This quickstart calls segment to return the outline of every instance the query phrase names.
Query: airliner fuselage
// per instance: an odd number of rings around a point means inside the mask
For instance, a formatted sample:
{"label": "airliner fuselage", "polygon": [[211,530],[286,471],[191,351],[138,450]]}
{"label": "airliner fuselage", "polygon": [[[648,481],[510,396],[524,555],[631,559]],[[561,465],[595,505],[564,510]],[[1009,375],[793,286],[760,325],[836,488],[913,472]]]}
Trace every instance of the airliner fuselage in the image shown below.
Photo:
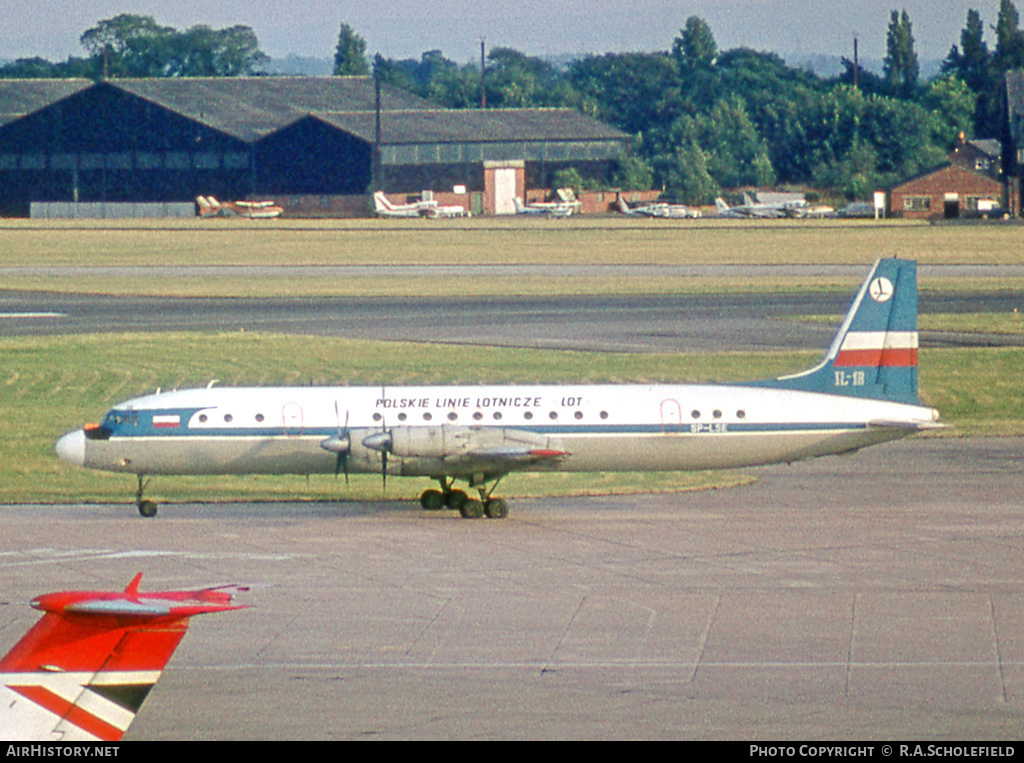
{"label": "airliner fuselage", "polygon": [[[83,467],[136,474],[139,478],[138,503],[143,514],[155,513],[155,505],[142,499],[144,475],[370,473],[432,477],[442,489],[425,491],[420,501],[425,508],[456,507],[467,516],[504,516],[508,507],[490,494],[501,477],[515,471],[675,471],[730,468],[775,463],[846,452],[938,426],[938,412],[919,403],[917,393],[916,264],[901,260],[879,260],[870,272],[821,364],[800,374],[744,384],[349,387],[208,388],[156,393],[114,405],[102,423],[71,432],[58,440],[57,451],[63,460]],[[456,478],[480,490],[480,502],[451,487]]]}
{"label": "airliner fuselage", "polygon": [[[375,434],[389,432],[395,437],[386,466],[388,475],[461,476],[501,471],[484,451],[509,443],[549,455],[529,459],[525,451],[515,470],[610,471],[704,470],[775,463],[852,450],[912,433],[937,421],[937,413],[928,407],[797,391],[726,385],[570,386],[257,388],[215,388],[167,392],[130,400],[112,409],[98,428],[70,433],[60,449],[69,461],[90,468],[141,474],[311,474],[337,471],[336,457],[329,448],[331,438],[348,438],[348,472],[382,472],[381,448],[363,442]],[[437,433],[435,446],[401,446],[402,440],[425,443],[428,431]]]}

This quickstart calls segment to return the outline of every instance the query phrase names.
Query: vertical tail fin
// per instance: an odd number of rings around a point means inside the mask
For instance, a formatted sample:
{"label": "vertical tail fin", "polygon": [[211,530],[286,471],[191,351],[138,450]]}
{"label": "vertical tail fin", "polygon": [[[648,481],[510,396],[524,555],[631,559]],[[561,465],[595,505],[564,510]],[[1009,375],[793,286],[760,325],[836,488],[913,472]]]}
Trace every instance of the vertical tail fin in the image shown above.
{"label": "vertical tail fin", "polygon": [[916,261],[880,258],[875,264],[863,284],[822,362],[808,371],[763,382],[759,385],[918,404],[918,346]]}
{"label": "vertical tail fin", "polygon": [[119,741],[186,632],[191,616],[242,608],[230,604],[232,594],[226,589],[139,593],[140,572],[122,592],[95,591],[51,593],[36,598],[31,605],[45,614],[0,662],[0,739],[32,741]]}

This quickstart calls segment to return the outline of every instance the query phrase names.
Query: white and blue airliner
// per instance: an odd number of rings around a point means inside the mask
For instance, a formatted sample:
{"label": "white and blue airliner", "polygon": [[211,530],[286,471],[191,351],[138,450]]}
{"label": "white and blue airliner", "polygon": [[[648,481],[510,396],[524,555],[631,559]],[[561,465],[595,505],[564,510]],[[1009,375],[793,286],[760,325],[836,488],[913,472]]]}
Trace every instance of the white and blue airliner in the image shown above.
{"label": "white and blue airliner", "polygon": [[[850,451],[941,426],[937,410],[919,403],[916,262],[883,258],[874,264],[822,362],[805,372],[773,379],[735,384],[339,387],[204,388],[155,393],[116,404],[102,421],[61,436],[55,447],[61,459],[77,466],[137,475],[137,508],[145,517],[156,514],[156,504],[142,496],[148,475],[370,473],[433,478],[440,487],[424,491],[419,501],[425,510],[452,508],[466,518],[507,516],[508,505],[493,492],[501,478],[514,471],[680,471],[731,468],[787,462]],[[478,490],[478,499],[455,487],[457,479]]]}

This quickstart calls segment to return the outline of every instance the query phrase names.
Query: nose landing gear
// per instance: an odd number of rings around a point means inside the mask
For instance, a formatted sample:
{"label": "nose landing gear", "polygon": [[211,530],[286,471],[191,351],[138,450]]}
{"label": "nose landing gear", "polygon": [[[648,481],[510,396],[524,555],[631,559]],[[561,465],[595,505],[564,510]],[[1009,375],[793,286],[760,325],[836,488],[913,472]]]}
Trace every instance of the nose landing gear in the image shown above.
{"label": "nose landing gear", "polygon": [[143,494],[145,488],[149,483],[141,473],[138,477],[138,487],[136,495],[136,503],[140,516],[147,518],[151,518],[157,516],[158,504],[152,500],[144,499]]}

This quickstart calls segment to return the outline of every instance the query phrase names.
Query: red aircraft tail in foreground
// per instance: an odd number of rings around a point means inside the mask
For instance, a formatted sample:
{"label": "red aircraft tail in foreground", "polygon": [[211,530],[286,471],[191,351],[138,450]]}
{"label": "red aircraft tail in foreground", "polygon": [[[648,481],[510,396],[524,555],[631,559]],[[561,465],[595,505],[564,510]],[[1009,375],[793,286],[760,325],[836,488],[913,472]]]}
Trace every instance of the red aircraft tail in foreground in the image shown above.
{"label": "red aircraft tail in foreground", "polygon": [[0,662],[0,739],[30,741],[116,741],[121,738],[187,630],[190,616],[244,608],[230,604],[233,586],[189,591],[139,593],[140,574],[121,592],[64,592],[42,595],[30,603],[45,614]]}

